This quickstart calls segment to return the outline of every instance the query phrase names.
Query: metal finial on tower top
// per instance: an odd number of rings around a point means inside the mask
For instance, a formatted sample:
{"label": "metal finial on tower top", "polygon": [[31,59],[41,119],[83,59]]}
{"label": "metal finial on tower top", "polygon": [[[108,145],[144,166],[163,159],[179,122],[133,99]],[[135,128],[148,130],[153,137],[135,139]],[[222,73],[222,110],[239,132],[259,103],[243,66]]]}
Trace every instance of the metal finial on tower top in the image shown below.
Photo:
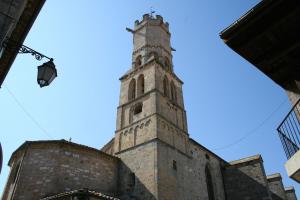
{"label": "metal finial on tower top", "polygon": [[153,19],[154,19],[154,16],[153,15],[155,12],[153,9],[152,5],[150,8],[150,12],[149,15],[150,13],[150,18]]}

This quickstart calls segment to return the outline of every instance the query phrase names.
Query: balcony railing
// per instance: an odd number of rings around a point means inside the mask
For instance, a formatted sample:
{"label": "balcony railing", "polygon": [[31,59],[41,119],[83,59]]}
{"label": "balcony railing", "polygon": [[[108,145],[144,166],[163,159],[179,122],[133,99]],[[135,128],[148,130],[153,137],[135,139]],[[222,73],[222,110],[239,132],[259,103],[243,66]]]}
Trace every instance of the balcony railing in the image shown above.
{"label": "balcony railing", "polygon": [[284,119],[281,123],[277,129],[282,144],[285,152],[288,159],[292,157],[299,149],[300,145],[300,99],[299,99]]}

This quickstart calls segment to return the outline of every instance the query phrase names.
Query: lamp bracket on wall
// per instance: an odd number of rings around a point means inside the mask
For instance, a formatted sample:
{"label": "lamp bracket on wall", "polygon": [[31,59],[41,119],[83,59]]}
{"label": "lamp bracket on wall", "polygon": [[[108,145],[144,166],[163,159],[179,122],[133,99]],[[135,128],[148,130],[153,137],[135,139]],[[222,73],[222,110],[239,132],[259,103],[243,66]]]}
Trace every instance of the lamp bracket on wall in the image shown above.
{"label": "lamp bracket on wall", "polygon": [[18,51],[18,53],[26,54],[30,54],[35,57],[35,59],[40,61],[45,58],[49,60],[53,60],[53,58],[50,58],[41,53],[38,52],[32,49],[31,48],[13,41],[7,39],[3,42],[2,46],[8,50],[13,51]]}

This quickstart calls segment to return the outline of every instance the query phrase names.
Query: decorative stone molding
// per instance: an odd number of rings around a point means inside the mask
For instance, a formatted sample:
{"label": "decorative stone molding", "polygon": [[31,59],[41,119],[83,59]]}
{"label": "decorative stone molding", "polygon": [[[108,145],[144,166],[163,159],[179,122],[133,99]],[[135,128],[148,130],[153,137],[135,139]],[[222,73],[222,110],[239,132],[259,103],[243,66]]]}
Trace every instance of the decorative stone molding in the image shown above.
{"label": "decorative stone molding", "polygon": [[168,104],[169,109],[177,111],[177,106],[172,103],[168,102],[167,101],[167,106]]}
{"label": "decorative stone molding", "polygon": [[157,118],[158,126],[161,127],[166,130],[173,134],[180,135],[178,136],[183,136],[182,132],[176,127],[165,120],[161,119],[162,118]]}
{"label": "decorative stone molding", "polygon": [[133,50],[133,55],[135,55],[146,49],[157,49],[157,48],[161,49],[165,52],[171,57],[172,57],[172,55],[169,50],[168,50],[164,47],[160,45],[145,45],[143,46],[138,49],[134,51]]}
{"label": "decorative stone molding", "polygon": [[120,132],[120,136],[127,136],[127,134],[131,134],[134,133],[139,127],[139,129],[143,129],[144,127],[148,127],[152,121],[151,119],[147,119],[142,121],[141,121],[133,126],[124,130]]}
{"label": "decorative stone molding", "polygon": [[127,72],[126,74],[119,78],[120,81],[121,79],[121,81],[125,79],[128,79],[136,75],[136,73],[140,71],[149,66],[151,65],[149,64],[156,63],[157,63],[155,59],[148,61],[140,66],[138,67],[136,67]]}

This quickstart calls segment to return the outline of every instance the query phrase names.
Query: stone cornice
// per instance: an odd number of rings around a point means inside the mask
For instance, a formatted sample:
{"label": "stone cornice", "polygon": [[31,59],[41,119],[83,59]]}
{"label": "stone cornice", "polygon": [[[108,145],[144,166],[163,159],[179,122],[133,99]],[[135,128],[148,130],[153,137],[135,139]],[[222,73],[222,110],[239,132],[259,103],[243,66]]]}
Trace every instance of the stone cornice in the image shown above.
{"label": "stone cornice", "polygon": [[165,142],[158,138],[154,138],[154,139],[149,140],[143,143],[136,145],[120,151],[116,152],[115,155],[119,155],[120,154],[136,148],[140,148],[138,147],[143,146],[149,144],[153,142],[160,142],[165,145],[175,150],[177,150],[177,152],[185,156],[190,159],[192,159],[192,156],[191,156],[184,152]]}
{"label": "stone cornice", "polygon": [[156,89],[151,89],[153,90],[148,91],[132,100],[129,101],[123,104],[118,106],[117,109],[121,108],[134,103],[135,102],[139,102],[139,100],[140,100],[151,93],[156,92],[158,93],[165,98],[167,98],[168,102],[168,105],[174,107],[176,107],[176,109],[179,109],[185,112],[187,111],[182,107],[180,106],[176,103],[165,96],[160,90]]}
{"label": "stone cornice", "polygon": [[[168,29],[168,25],[164,24],[162,20],[160,22],[156,20],[158,19],[150,19],[148,20],[144,20],[137,25],[134,30],[134,32],[136,32],[143,28],[143,27],[148,26],[160,26],[170,37],[171,35],[171,34]],[[156,23],[158,22],[159,24]]]}
{"label": "stone cornice", "polygon": [[134,51],[133,50],[133,55],[137,54],[138,53],[147,48],[160,48],[165,51],[168,55],[172,57],[172,53],[171,55],[170,50],[168,50],[164,47],[161,45],[151,45],[147,44],[143,46]]}
{"label": "stone cornice", "polygon": [[260,162],[262,163],[263,161],[261,155],[256,155],[252,156],[244,158],[237,160],[231,161],[229,162],[231,166],[242,165],[247,165],[251,162]]}
{"label": "stone cornice", "polygon": [[142,122],[145,121],[153,116],[157,115],[160,118],[167,122],[173,126],[178,130],[184,133],[188,136],[190,134],[184,130],[178,127],[179,126],[175,124],[160,114],[158,113],[153,113],[145,117],[144,118],[131,123],[130,125],[125,126],[122,128],[115,130],[115,133],[123,131],[127,129],[129,129],[134,126],[137,125]]}
{"label": "stone cornice", "polygon": [[229,163],[216,154],[199,143],[195,140],[191,138],[189,138],[189,141],[195,145],[196,145],[202,149],[203,150],[212,155],[216,158],[222,162],[222,164],[227,164]]}
{"label": "stone cornice", "polygon": [[270,182],[275,181],[283,179],[282,178],[280,174],[281,173],[274,173],[276,174],[267,175],[267,180]]}
{"label": "stone cornice", "polygon": [[147,68],[148,67],[153,66],[150,64],[156,64],[156,66],[160,66],[165,72],[170,74],[173,78],[177,80],[179,83],[184,84],[184,82],[180,79],[178,78],[176,74],[165,69],[161,63],[157,62],[157,60],[156,59],[152,59],[148,61],[142,65],[141,66],[130,69],[127,73],[118,79],[121,81],[125,80],[133,76],[138,72],[142,70]]}
{"label": "stone cornice", "polygon": [[[109,159],[113,159],[118,160],[118,158],[108,154],[100,150],[84,145],[71,142],[64,140],[43,140],[39,141],[27,141],[23,143],[19,148],[14,151],[8,163],[10,165],[17,154],[19,152],[25,149],[29,148],[33,145],[39,145],[44,144],[42,145],[51,144],[57,145],[55,144],[64,145],[73,146],[74,148],[78,148],[83,150],[92,151],[96,153],[98,153],[108,158]],[[46,149],[46,147],[42,147],[45,149]]]}

